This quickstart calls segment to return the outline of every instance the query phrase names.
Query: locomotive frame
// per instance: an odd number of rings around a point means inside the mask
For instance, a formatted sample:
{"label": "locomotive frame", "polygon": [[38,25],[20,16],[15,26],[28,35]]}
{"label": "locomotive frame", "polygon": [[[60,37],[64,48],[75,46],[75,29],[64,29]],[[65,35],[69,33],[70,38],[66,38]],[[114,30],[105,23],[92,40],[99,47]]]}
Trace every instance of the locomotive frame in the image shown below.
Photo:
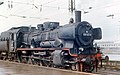
{"label": "locomotive frame", "polygon": [[[37,29],[34,27],[24,27],[26,26],[18,27],[14,27],[9,30],[2,33],[1,32],[0,41],[0,58],[4,60],[8,59],[12,61],[22,62],[27,63],[36,64],[44,66],[54,67],[65,68],[85,72],[92,72],[95,68],[97,72],[97,68],[98,68],[100,61],[102,67],[102,53],[98,47],[94,47],[93,42],[95,40],[100,40],[102,37],[101,29],[99,28],[92,28],[91,24],[90,24],[87,22],[86,21],[80,22],[80,18],[77,14],[77,22],[75,23],[72,22],[63,26],[59,26],[59,23],[57,22],[46,22],[43,24],[39,24]],[[78,12],[77,12],[78,14],[80,13]]]}

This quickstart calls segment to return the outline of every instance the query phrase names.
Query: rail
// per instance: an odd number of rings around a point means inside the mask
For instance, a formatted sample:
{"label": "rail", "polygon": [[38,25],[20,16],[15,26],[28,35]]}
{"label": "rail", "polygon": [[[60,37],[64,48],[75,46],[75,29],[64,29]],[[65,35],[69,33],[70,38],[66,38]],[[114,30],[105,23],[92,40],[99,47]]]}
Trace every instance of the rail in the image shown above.
{"label": "rail", "polygon": [[104,68],[108,68],[120,70],[120,61],[110,61],[108,62],[103,62],[103,66]]}

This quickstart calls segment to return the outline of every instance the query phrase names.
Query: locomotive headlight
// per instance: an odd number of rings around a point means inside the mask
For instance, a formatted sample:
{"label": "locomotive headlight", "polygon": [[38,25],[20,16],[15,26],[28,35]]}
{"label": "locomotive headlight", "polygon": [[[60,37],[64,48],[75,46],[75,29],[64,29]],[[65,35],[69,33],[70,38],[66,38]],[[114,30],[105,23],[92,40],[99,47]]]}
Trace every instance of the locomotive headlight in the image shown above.
{"label": "locomotive headlight", "polygon": [[84,49],[83,48],[79,48],[80,51],[84,51]]}
{"label": "locomotive headlight", "polygon": [[35,48],[32,46],[30,46],[30,48]]}
{"label": "locomotive headlight", "polygon": [[26,51],[22,51],[23,54],[26,54]]}
{"label": "locomotive headlight", "polygon": [[0,54],[5,55],[6,55],[6,52],[3,52]]}

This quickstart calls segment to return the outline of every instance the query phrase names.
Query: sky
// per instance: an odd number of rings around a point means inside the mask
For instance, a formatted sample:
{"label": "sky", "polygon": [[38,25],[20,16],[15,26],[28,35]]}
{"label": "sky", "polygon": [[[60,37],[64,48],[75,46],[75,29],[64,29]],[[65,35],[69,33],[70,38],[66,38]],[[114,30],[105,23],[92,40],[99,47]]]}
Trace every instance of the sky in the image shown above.
{"label": "sky", "polygon": [[[47,21],[55,21],[60,22],[60,25],[63,25],[68,23],[70,18],[75,16],[69,12],[68,8],[69,4],[68,1],[70,0],[0,0],[4,2],[4,4],[0,5],[0,33],[9,29],[12,27],[24,26],[28,26],[32,25],[33,26],[38,26],[36,25],[44,22]],[[92,24],[93,27],[101,27],[102,29],[103,36],[102,40],[108,40],[115,41],[119,40],[120,34],[120,0],[75,0],[76,8],[76,10],[81,10],[82,12],[82,21],[87,21]],[[112,17],[106,17],[110,15],[115,15]],[[84,12],[89,12],[85,14]],[[12,4],[12,9],[11,7]],[[91,9],[89,8],[92,7]]]}

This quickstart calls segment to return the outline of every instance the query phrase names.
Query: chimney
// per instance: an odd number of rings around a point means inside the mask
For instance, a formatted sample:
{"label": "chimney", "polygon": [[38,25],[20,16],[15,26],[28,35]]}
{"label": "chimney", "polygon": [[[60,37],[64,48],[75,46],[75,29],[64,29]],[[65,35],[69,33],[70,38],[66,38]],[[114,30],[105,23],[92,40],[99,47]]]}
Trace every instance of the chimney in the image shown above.
{"label": "chimney", "polygon": [[81,22],[81,11],[75,11],[75,20],[76,24],[77,22]]}

